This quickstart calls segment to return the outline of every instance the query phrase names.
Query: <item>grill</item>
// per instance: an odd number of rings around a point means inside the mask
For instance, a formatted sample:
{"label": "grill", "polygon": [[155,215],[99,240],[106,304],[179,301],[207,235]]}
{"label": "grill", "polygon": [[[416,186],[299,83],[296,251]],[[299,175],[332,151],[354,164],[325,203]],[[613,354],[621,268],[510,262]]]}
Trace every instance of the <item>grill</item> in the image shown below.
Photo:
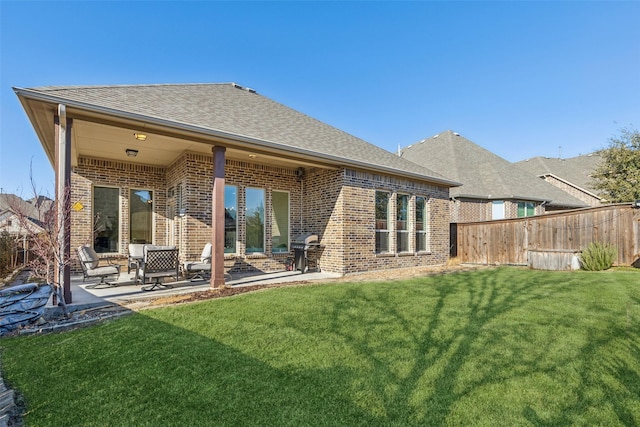
{"label": "grill", "polygon": [[320,246],[317,234],[307,233],[303,233],[294,238],[290,246],[294,251],[294,268],[304,273],[314,268],[316,271],[320,271],[318,258],[320,253]]}

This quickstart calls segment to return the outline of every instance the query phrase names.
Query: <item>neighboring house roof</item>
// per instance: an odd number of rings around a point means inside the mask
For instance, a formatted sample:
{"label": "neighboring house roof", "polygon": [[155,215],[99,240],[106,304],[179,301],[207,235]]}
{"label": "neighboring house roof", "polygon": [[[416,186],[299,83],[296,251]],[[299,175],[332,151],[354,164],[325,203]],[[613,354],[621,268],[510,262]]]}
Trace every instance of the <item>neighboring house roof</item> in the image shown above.
{"label": "neighboring house roof", "polygon": [[38,123],[47,123],[40,109],[29,105],[28,101],[32,100],[53,105],[62,104],[79,111],[148,123],[182,131],[195,132],[208,138],[223,138],[228,141],[270,150],[278,150],[289,155],[306,155],[332,165],[362,168],[425,180],[449,187],[460,184],[436,172],[408,161],[365,141],[258,94],[253,90],[232,83],[216,84],[171,84],[147,85],[41,87],[26,89],[14,88],[42,141],[53,138],[50,129],[38,129]]}
{"label": "neighboring house roof", "polygon": [[[26,201],[17,195],[2,193],[0,196],[0,229],[12,232],[22,232],[22,228],[19,222],[19,217],[24,217],[35,227],[32,231],[39,231],[43,229],[43,224],[44,218],[51,206],[52,200],[42,196]],[[8,221],[12,221],[12,225],[8,227]],[[40,206],[37,205],[33,202],[39,202]],[[16,219],[15,223],[11,220]]]}
{"label": "neighboring house roof", "polygon": [[601,198],[594,187],[591,175],[595,170],[601,159],[600,155],[596,153],[586,154],[566,159],[545,157],[535,157],[514,163],[522,168],[539,177],[552,176],[596,197]]}
{"label": "neighboring house roof", "polygon": [[25,228],[28,229],[29,233],[39,233],[43,231],[44,227],[42,222],[34,218],[28,217],[24,218],[28,221],[23,222],[20,216],[8,208],[7,210],[0,212],[0,233],[5,231],[11,234],[25,234]]}
{"label": "neighboring house roof", "polygon": [[19,206],[23,206],[27,203],[23,199],[16,195],[12,194],[4,193],[0,193],[0,211],[4,211],[12,207]]}
{"label": "neighboring house roof", "polygon": [[50,209],[53,202],[52,200],[44,196],[38,196],[27,201],[16,195],[5,193],[0,193],[0,212],[9,211],[23,215],[35,221],[44,221],[43,217]]}
{"label": "neighboring house roof", "polygon": [[559,189],[514,165],[508,161],[474,143],[455,132],[449,130],[422,140],[401,150],[400,155],[435,171],[447,175],[464,185],[450,190],[451,197],[463,197],[498,200],[505,199],[514,199],[528,201],[546,201],[553,205],[567,207],[586,207],[585,203],[571,196]]}

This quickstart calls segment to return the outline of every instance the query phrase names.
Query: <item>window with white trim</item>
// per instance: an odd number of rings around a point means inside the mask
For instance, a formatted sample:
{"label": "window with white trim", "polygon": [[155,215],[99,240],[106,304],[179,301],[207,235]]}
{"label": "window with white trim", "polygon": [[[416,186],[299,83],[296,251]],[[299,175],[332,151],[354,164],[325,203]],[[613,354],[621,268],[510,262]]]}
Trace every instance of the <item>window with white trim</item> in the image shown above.
{"label": "window with white trim", "polygon": [[390,193],[382,191],[376,191],[375,196],[375,249],[376,253],[389,253],[389,222],[389,209]]}
{"label": "window with white trim", "polygon": [[520,217],[527,217],[535,215],[535,204],[532,202],[528,202],[520,201],[522,202],[517,202],[517,216]]}
{"label": "window with white trim", "polygon": [[129,196],[129,217],[130,239],[130,243],[145,244],[149,244],[153,243],[152,233],[153,231],[153,192],[149,190],[141,190],[131,189]]}
{"label": "window with white trim", "polygon": [[505,208],[504,201],[502,200],[494,200],[492,203],[492,219],[495,220],[500,219],[504,219],[505,217]]}
{"label": "window with white trim", "polygon": [[246,233],[245,240],[246,246],[246,253],[265,253],[265,190],[258,188],[246,188],[246,200],[245,214]]}
{"label": "window with white trim", "polygon": [[232,185],[225,185],[224,203],[225,207],[225,222],[224,245],[224,253],[236,254],[237,243],[237,187]]}
{"label": "window with white trim", "polygon": [[290,203],[289,192],[283,191],[278,191],[274,190],[272,193],[272,201],[271,205],[272,209],[272,253],[289,252],[289,241]]}
{"label": "window with white trim", "polygon": [[397,252],[409,252],[409,247],[410,226],[409,221],[409,195],[403,194],[398,194],[396,197],[396,247]]}
{"label": "window with white trim", "polygon": [[418,196],[416,198],[416,205],[415,209],[416,215],[416,252],[424,252],[430,250],[429,243],[429,221],[428,200],[426,197]]}
{"label": "window with white trim", "polygon": [[93,237],[94,235],[93,244],[94,250],[98,253],[117,252],[118,250],[120,228],[119,224],[120,204],[119,200],[120,196],[120,189],[111,187],[93,187],[93,214],[94,222]]}

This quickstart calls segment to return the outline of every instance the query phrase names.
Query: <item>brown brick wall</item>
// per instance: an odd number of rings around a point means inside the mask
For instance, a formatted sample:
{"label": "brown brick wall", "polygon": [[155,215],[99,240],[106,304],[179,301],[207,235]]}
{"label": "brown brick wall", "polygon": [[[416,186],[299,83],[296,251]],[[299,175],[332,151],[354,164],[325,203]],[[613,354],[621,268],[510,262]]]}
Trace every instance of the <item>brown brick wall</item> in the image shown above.
{"label": "brown brick wall", "polygon": [[155,244],[165,244],[168,234],[166,216],[166,193],[165,172],[163,168],[140,165],[132,163],[122,163],[104,160],[80,157],[77,166],[72,169],[72,180],[71,205],[79,201],[84,207],[80,211],[71,210],[72,229],[71,238],[71,247],[75,248],[83,244],[92,244],[93,216],[93,187],[116,187],[120,189],[120,218],[119,223],[120,243],[117,253],[126,254],[128,249],[129,229],[128,225],[129,205],[129,190],[134,189],[153,190],[154,234]]}
{"label": "brown brick wall", "polygon": [[[282,270],[288,254],[271,254],[271,196],[273,190],[289,192],[290,208],[290,239],[300,233],[300,217],[301,183],[296,180],[295,170],[227,159],[225,169],[225,184],[237,186],[238,229],[236,255],[225,254],[225,263],[230,273],[245,271],[269,271]],[[194,153],[186,153],[186,168],[183,173],[190,172],[185,178],[187,182],[183,197],[187,214],[179,219],[184,233],[188,238],[183,244],[186,259],[197,259],[205,243],[210,242],[212,237],[211,224],[212,212],[211,208],[212,174],[212,156]],[[245,202],[245,192],[248,187],[265,189],[265,255],[257,254],[246,254],[244,245],[246,230],[244,226]]]}
{"label": "brown brick wall", "polygon": [[304,233],[313,233],[318,235],[320,242],[323,247],[320,262],[322,270],[341,273],[343,268],[344,248],[344,230],[345,226],[341,208],[342,202],[341,190],[343,179],[342,170],[310,169],[306,170],[305,177],[300,184],[303,189],[303,199],[299,204],[303,206],[300,231]]}
{"label": "brown brick wall", "polygon": [[[306,168],[304,180],[297,178],[295,169],[265,165],[227,159],[225,168],[226,184],[236,186],[238,216],[237,253],[225,255],[225,267],[229,273],[244,271],[275,271],[284,269],[284,262],[290,254],[271,254],[271,197],[274,190],[288,192],[290,205],[290,240],[301,233],[318,233],[323,248],[320,263],[321,270],[343,274],[369,270],[439,264],[446,262],[449,250],[449,209],[447,189],[415,181],[348,169]],[[86,208],[72,214],[72,246],[91,242],[92,219],[92,186],[120,187],[121,192],[120,203],[121,221],[119,253],[124,257],[127,253],[128,231],[128,195],[131,188],[154,191],[154,244],[174,244],[180,248],[181,260],[197,260],[204,245],[212,239],[211,225],[212,155],[187,152],[167,168],[154,167],[84,158],[80,159],[72,174],[72,204],[79,200]],[[430,252],[415,253],[415,234],[410,232],[410,254],[396,254],[393,243],[391,254],[375,254],[375,190],[389,191],[392,195],[391,203],[395,213],[395,198],[398,193],[410,195],[410,212],[415,208],[415,196],[426,196],[428,200]],[[248,187],[265,189],[265,223],[266,245],[264,254],[246,254],[244,245],[246,230],[244,223],[245,192]]]}
{"label": "brown brick wall", "polygon": [[591,195],[552,176],[547,176],[543,179],[551,184],[557,187],[566,192],[572,196],[580,200],[593,207],[598,206],[602,204],[600,199]]}
{"label": "brown brick wall", "polygon": [[[493,201],[489,200],[465,198],[459,198],[450,201],[451,219],[451,223],[460,223],[492,220],[492,207]],[[517,200],[504,200],[505,215],[504,219],[517,218],[518,216]],[[534,202],[536,215],[545,214],[545,207],[539,202]]]}
{"label": "brown brick wall", "polygon": [[[345,274],[368,270],[379,270],[392,268],[433,265],[445,263],[449,253],[449,218],[448,189],[429,185],[421,182],[395,177],[375,174],[365,171],[346,169],[344,173],[344,182],[335,216],[337,221],[341,221],[345,224],[343,237],[344,259],[341,273]],[[396,199],[397,194],[406,194],[410,196],[410,209],[409,220],[412,224],[415,219],[414,212],[416,196],[425,196],[428,200],[427,210],[429,217],[429,252],[415,253],[415,233],[411,227],[409,253],[396,254],[395,223]],[[391,192],[391,223],[390,254],[375,254],[375,194],[376,190]]]}
{"label": "brown brick wall", "polygon": [[[77,166],[73,168],[71,175],[71,205],[78,202],[82,204],[83,208],[79,210],[71,210],[71,241],[72,255],[75,256],[75,247],[86,244],[93,245],[92,231],[93,227],[93,187],[114,187],[120,189],[120,214],[119,225],[120,241],[118,249],[115,253],[105,255],[120,255],[124,259],[128,251],[129,235],[129,190],[134,189],[153,190],[154,234],[154,243],[159,244],[166,244],[168,234],[166,216],[166,196],[165,173],[164,168],[128,163],[82,157],[79,157]],[[74,265],[74,271],[79,271],[79,265]]]}
{"label": "brown brick wall", "polygon": [[451,200],[450,204],[451,206],[451,222],[457,223],[460,222],[471,222],[489,220],[491,219],[492,211],[492,205],[491,201],[476,199],[458,198],[460,199]]}

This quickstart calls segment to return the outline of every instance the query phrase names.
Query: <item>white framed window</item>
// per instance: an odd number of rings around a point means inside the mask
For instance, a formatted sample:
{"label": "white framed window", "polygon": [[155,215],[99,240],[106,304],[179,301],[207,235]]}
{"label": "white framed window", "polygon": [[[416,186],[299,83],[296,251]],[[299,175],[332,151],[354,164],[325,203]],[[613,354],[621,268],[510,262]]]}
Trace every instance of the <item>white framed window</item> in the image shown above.
{"label": "white framed window", "polygon": [[389,217],[390,193],[383,191],[376,191],[375,196],[375,249],[376,253],[389,253],[389,238],[390,230],[389,228],[390,224]]}
{"label": "white framed window", "polygon": [[245,237],[246,253],[265,253],[265,190],[260,188],[247,188],[245,193],[246,197],[245,210],[245,220],[246,230]]}
{"label": "white framed window", "polygon": [[396,248],[397,252],[409,252],[410,223],[409,222],[409,195],[403,194],[398,194],[396,197]]}
{"label": "white framed window", "polygon": [[129,228],[130,234],[128,243],[149,244],[153,243],[153,191],[149,190],[130,189],[129,194]]}
{"label": "white framed window", "polygon": [[521,202],[517,202],[517,216],[520,217],[527,217],[535,215],[535,205],[533,202],[529,202],[519,201]]}
{"label": "white framed window", "polygon": [[492,203],[492,219],[496,220],[499,219],[504,219],[505,217],[505,205],[503,200],[494,200]]}
{"label": "white framed window", "polygon": [[236,254],[237,249],[237,225],[238,227],[237,218],[237,187],[232,185],[225,185],[224,203],[225,207],[225,222],[224,245],[224,253]]}
{"label": "white framed window", "polygon": [[271,217],[272,221],[271,227],[272,233],[272,253],[280,253],[289,251],[290,221],[290,197],[289,192],[273,190],[272,193],[271,209],[272,213]]}
{"label": "white framed window", "polygon": [[93,245],[95,252],[100,253],[117,252],[120,239],[120,226],[119,222],[120,216],[120,189],[116,187],[96,187],[93,188]]}
{"label": "white framed window", "polygon": [[416,196],[416,205],[415,209],[416,215],[416,252],[425,252],[430,250],[429,231],[429,221],[428,198],[421,196]]}

